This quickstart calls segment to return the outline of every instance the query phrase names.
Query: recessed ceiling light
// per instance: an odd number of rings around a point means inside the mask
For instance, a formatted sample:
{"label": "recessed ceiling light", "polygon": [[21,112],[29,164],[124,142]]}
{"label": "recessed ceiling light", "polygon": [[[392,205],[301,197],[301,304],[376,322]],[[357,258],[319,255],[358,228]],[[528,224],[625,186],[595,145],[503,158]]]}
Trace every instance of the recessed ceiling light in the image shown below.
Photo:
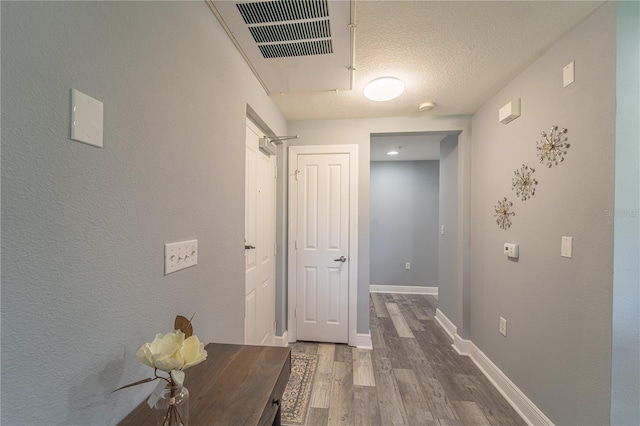
{"label": "recessed ceiling light", "polygon": [[393,156],[394,155],[398,155],[399,152],[395,150],[392,150],[388,152],[387,151],[387,155]]}
{"label": "recessed ceiling light", "polygon": [[387,101],[396,98],[402,94],[404,90],[404,83],[398,79],[393,77],[382,77],[374,80],[367,84],[364,90],[364,96],[368,99],[375,101]]}

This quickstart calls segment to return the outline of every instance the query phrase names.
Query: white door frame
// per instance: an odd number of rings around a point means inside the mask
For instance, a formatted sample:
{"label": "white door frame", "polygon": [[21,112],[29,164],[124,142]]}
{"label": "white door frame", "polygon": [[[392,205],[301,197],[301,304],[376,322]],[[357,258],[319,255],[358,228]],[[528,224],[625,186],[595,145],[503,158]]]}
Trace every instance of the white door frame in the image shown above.
{"label": "white door frame", "polygon": [[357,324],[358,254],[357,250],[358,244],[358,144],[347,144],[343,145],[329,145],[289,146],[289,177],[288,192],[289,196],[288,211],[288,279],[287,283],[288,293],[288,342],[295,342],[297,338],[297,325],[295,313],[297,302],[297,290],[296,273],[297,255],[295,247],[295,235],[297,227],[297,192],[295,186],[295,174],[298,155],[311,154],[349,154],[349,164],[350,168],[349,181],[349,267],[348,336],[348,345],[357,347]]}

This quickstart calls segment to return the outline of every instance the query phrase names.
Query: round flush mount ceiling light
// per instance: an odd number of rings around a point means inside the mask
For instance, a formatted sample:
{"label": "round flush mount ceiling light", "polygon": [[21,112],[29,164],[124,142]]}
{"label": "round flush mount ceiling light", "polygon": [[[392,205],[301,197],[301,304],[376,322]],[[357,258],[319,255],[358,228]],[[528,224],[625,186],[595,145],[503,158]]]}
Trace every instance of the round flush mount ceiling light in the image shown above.
{"label": "round flush mount ceiling light", "polygon": [[421,104],[420,103],[419,110],[421,112],[426,112],[430,111],[434,109],[435,105],[433,102],[425,102]]}
{"label": "round flush mount ceiling light", "polygon": [[386,101],[394,99],[401,95],[404,90],[404,83],[398,79],[393,77],[382,77],[373,80],[365,86],[364,92],[364,96],[368,99],[375,101]]}
{"label": "round flush mount ceiling light", "polygon": [[396,149],[392,149],[387,152],[387,155],[391,156],[398,155],[400,151],[402,148],[402,146],[398,146],[397,151]]}

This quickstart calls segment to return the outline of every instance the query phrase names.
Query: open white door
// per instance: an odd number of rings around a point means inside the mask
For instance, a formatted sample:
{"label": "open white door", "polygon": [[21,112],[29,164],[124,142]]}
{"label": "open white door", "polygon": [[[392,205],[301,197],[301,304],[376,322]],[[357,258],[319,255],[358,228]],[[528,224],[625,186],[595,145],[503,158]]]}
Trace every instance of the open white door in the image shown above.
{"label": "open white door", "polygon": [[291,254],[289,292],[289,302],[294,304],[293,320],[288,321],[296,340],[302,340],[341,343],[349,343],[351,334],[355,335],[355,320],[356,298],[354,292],[356,284],[355,223],[355,176],[353,172],[355,157],[354,146],[342,146],[333,147],[290,147],[290,220]]}
{"label": "open white door", "polygon": [[245,228],[245,343],[257,345],[273,345],[275,332],[275,231],[276,227],[275,214],[275,156],[271,157],[259,151],[259,138],[263,136],[261,131],[247,119],[246,139]]}

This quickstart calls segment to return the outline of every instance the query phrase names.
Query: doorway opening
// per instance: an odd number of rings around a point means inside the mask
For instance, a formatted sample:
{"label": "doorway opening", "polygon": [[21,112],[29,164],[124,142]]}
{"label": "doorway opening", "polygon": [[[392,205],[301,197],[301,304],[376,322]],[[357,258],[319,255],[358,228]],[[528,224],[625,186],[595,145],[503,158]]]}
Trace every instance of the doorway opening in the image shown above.
{"label": "doorway opening", "polygon": [[457,155],[458,133],[444,132],[413,132],[407,133],[371,134],[370,181],[370,279],[372,292],[416,293],[437,295],[442,291],[447,292],[450,285],[454,291],[457,280],[456,261],[458,185],[458,168]]}

